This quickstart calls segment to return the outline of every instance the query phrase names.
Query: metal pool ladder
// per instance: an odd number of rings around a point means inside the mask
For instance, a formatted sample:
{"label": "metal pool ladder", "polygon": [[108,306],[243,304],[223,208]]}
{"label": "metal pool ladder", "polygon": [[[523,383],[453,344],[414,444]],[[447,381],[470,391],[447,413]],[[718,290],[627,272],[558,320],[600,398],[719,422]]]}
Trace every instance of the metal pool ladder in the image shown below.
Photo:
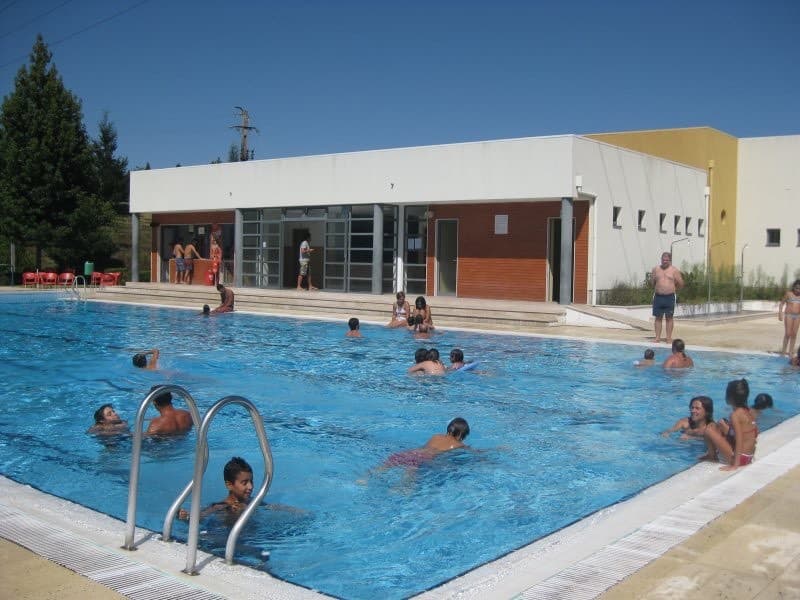
{"label": "metal pool ladder", "polygon": [[[78,275],[73,279],[72,286],[72,295],[78,300],[86,300],[87,296],[86,287],[86,282],[83,276]],[[83,295],[78,287],[79,283],[79,279],[82,285],[83,289]]]}
{"label": "metal pool ladder", "polygon": [[236,404],[244,407],[250,413],[263,455],[265,471],[262,484],[255,496],[236,521],[230,532],[226,545],[225,559],[228,564],[232,564],[236,543],[242,529],[269,489],[273,476],[273,460],[262,418],[254,404],[241,396],[227,396],[216,402],[209,410],[201,421],[194,400],[186,390],[178,386],[166,385],[154,389],[143,401],[138,413],[134,438],[129,494],[127,526],[124,549],[135,550],[133,541],[135,526],[136,500],[144,413],[152,399],[163,393],[173,391],[184,397],[190,409],[194,423],[199,426],[197,437],[193,478],[179,495],[167,511],[162,532],[162,540],[170,541],[172,525],[180,507],[190,492],[192,496],[190,512],[187,558],[185,573],[197,575],[196,560],[200,521],[202,480],[208,463],[208,448],[207,437],[210,424],[217,413],[227,404]]}

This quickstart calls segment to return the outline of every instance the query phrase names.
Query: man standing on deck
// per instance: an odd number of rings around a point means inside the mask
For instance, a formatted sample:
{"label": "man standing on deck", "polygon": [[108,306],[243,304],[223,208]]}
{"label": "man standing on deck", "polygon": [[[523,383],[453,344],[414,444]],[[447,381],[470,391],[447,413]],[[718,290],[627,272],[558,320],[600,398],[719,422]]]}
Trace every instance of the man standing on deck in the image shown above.
{"label": "man standing on deck", "polygon": [[680,271],[672,265],[672,257],[670,252],[664,252],[661,257],[661,264],[654,267],[651,273],[651,278],[654,287],[653,308],[653,315],[655,319],[655,342],[661,342],[662,322],[666,317],[666,343],[672,343],[673,318],[676,302],[676,292],[685,285]]}
{"label": "man standing on deck", "polygon": [[304,276],[307,280],[307,287],[308,291],[314,290],[318,289],[312,285],[310,269],[310,260],[313,250],[310,246],[309,242],[310,238],[310,233],[307,232],[300,246],[299,253],[299,272],[297,280],[297,291],[303,290],[302,283]]}

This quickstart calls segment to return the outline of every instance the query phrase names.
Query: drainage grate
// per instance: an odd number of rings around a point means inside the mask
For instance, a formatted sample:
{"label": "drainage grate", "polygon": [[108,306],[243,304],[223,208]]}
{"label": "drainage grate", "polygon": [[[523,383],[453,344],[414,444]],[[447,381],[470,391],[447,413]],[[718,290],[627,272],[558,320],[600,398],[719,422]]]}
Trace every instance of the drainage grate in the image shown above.
{"label": "drainage grate", "polygon": [[221,597],[189,585],[154,568],[134,562],[123,556],[70,535],[66,532],[0,505],[0,536],[16,543],[52,561],[101,584],[133,600],[225,600]]}

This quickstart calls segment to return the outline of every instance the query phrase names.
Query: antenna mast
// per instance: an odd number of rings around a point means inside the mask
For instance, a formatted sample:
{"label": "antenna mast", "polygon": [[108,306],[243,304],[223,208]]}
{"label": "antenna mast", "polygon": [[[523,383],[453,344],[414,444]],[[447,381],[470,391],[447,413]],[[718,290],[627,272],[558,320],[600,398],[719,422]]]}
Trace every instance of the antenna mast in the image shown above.
{"label": "antenna mast", "polygon": [[248,151],[247,138],[249,132],[252,131],[259,132],[257,128],[249,125],[249,113],[245,108],[238,106],[233,107],[238,110],[238,115],[241,117],[242,123],[241,125],[234,125],[230,127],[239,130],[241,135],[240,152],[240,161],[246,161],[252,159],[254,154],[254,150]]}

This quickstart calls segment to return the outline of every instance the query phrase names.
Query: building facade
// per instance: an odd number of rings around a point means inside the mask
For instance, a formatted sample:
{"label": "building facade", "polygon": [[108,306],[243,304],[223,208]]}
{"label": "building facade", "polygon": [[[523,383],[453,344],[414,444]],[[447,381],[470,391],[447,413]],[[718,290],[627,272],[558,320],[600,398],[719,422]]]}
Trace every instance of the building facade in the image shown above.
{"label": "building facade", "polygon": [[310,267],[315,285],[326,290],[385,294],[403,288],[408,294],[449,295],[462,297],[593,303],[598,291],[620,283],[641,283],[663,251],[678,250],[676,244],[690,238],[694,243],[680,244],[681,256],[688,262],[703,262],[707,251],[709,210],[706,170],[581,136],[565,135],[267,160],[131,172],[131,211],[137,232],[137,214],[152,213],[151,281],[165,281],[173,242],[194,237],[204,257],[213,231],[222,238],[226,279],[239,287],[295,287],[299,244],[308,235],[315,250]]}

